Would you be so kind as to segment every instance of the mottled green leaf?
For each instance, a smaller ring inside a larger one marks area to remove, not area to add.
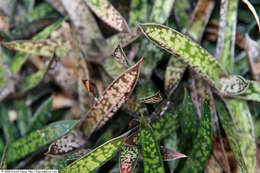
[[[71,46],[70,41],[66,40],[58,39],[54,40],[36,40],[38,41],[32,40],[24,40],[14,41],[3,43],[5,46],[9,48],[14,50],[19,51],[26,53],[38,55],[43,56],[49,56],[49,57],[53,56],[54,52],[57,56],[68,56],[69,54],[72,50]]]
[[[176,57],[172,56],[174,57],[171,57],[168,63],[165,74],[165,78],[164,85],[165,91],[168,95],[168,96],[172,94],[172,93],[177,87],[183,75],[185,70],[186,70],[187,64],[184,63],[180,58]]]
[[[187,90],[185,90],[184,95],[184,99],[182,105],[177,109],[179,116],[181,131],[181,141],[180,141],[182,149],[182,152],[189,153],[190,150],[192,149],[193,143],[192,143],[194,139],[193,137],[196,136],[197,132],[197,119],[196,110],[191,99]]]
[[[137,26],[137,22],[142,23],[142,22],[146,22],[148,18],[149,14],[148,13],[149,9],[148,0],[131,0],[130,9],[129,20],[129,24],[131,27],[135,27]]]
[[[126,135],[122,135],[109,141],[98,147],[79,159],[69,165],[60,171],[62,173],[69,173],[73,172],[82,173],[90,173],[94,171],[96,169],[100,167],[114,155],[120,148],[124,140],[125,136]]]
[[[207,80],[214,86],[216,85],[217,88],[221,88],[221,84],[219,80],[220,78],[228,76],[227,72],[222,68],[220,64],[216,61],[212,55],[211,55],[197,44],[180,33],[172,29],[162,25],[154,24],[142,24],[140,26],[144,34],[152,41],[159,46],[173,54],[178,56],[183,59],[184,62],[189,64],[193,68],[199,72]]]
[[[53,113],[52,110],[53,101],[53,97],[49,97],[45,102],[43,102],[33,115],[32,119],[28,127],[27,133],[42,128],[51,118]]]
[[[17,74],[21,68],[24,63],[25,63],[29,56],[28,54],[22,52],[18,52],[15,56],[11,65],[10,68],[13,74]],[[58,21],[54,23],[47,27],[39,33],[32,38],[32,40],[36,40],[45,39],[49,36],[51,32],[55,30],[59,27],[60,27],[62,23],[65,20],[58,20]]]
[[[138,80],[139,76],[142,59],[140,59],[135,65],[131,67],[123,73],[109,85],[102,95],[90,109],[88,113],[87,113],[85,117],[83,117],[80,127],[83,131],[86,136],[90,136],[94,131],[100,128],[107,122],[109,118],[113,116],[114,114],[121,106],[127,99],[133,90]]]
[[[154,4],[151,15],[151,21],[152,21],[163,24],[167,20],[170,15],[171,10],[173,6],[175,0],[155,0],[154,3]]]
[[[0,163],[0,169],[7,169],[7,156],[8,148],[8,144],[6,144],[3,152],[2,155]]]
[[[244,172],[248,172],[247,170],[247,166],[245,162],[243,152],[245,152],[247,147],[246,147],[244,151],[242,149],[241,142],[245,144],[251,141],[245,141],[248,139],[243,140],[239,140],[241,139],[240,136],[239,128],[237,125],[236,118],[235,120],[234,116],[230,110],[226,105],[219,101],[217,101],[216,104],[217,109],[221,122],[226,134],[230,145],[237,161],[243,173]],[[239,107],[244,105],[240,103],[240,105],[237,105],[235,106],[239,108],[237,110],[241,111]],[[241,114],[244,116],[239,119],[243,119],[248,115],[244,114]],[[245,124],[249,125],[247,121],[246,120]],[[248,134],[246,135],[250,135],[251,136],[252,135]],[[250,154],[251,156],[251,151]]]
[[[220,19],[220,30],[219,30],[217,46],[216,53],[216,57],[227,71],[229,72],[233,72],[234,56],[234,49],[235,43],[235,39],[232,39],[235,37],[236,31],[235,33],[236,28],[236,24],[238,1],[236,0],[222,0],[221,6]]]
[[[232,95],[239,95],[247,91],[249,84],[249,82],[245,80],[242,76],[236,75],[231,75],[226,78],[225,77],[220,79],[221,85],[222,83],[221,92],[224,93]]]
[[[240,95],[236,96],[233,96],[244,100],[246,100],[260,102],[260,84],[259,82],[251,81],[246,81],[249,82],[249,86],[248,86],[247,90]]]
[[[179,126],[179,122],[177,118],[177,113],[173,106],[169,106],[169,103],[166,103],[166,106],[163,102],[159,107],[157,107],[155,112],[152,114],[156,114],[155,116],[159,119],[151,123],[151,126],[153,130],[153,134],[156,139],[158,141],[170,135],[175,131],[177,130]]]
[[[142,127],[140,131],[140,141],[142,148],[143,159],[144,169],[144,173],[164,173],[165,169],[164,171],[163,161],[161,155],[159,146],[157,141],[153,133],[153,131],[149,124],[148,125],[144,118],[142,115],[141,120],[141,125]]]
[[[128,26],[127,22],[125,20],[121,15],[112,5],[108,0],[85,0],[85,1],[92,11],[102,20],[115,29],[121,32],[130,32]]]
[[[132,145],[128,145],[124,144],[121,146],[121,150],[119,156],[119,165],[120,173],[132,173],[134,170],[136,165],[139,158],[139,150],[138,146]]]
[[[188,157],[187,161],[185,162],[184,166],[181,171],[183,173],[191,173],[189,172],[195,173],[199,173],[203,172],[206,162],[208,159],[211,153],[212,139],[213,132],[212,128],[211,115],[210,108],[207,102],[205,102],[202,109],[202,116],[200,121],[200,125],[198,129],[198,132],[193,141],[193,147],[191,153]]]
[[[66,120],[64,121],[60,121],[53,123],[46,127],[40,130],[35,131],[29,134],[25,137],[19,139],[10,143],[7,156],[8,160],[7,159],[8,163],[19,159],[33,152],[38,150],[40,148],[45,146],[53,141],[58,138],[62,136],[72,129],[78,122],[79,121],[71,120]]]
[[[47,67],[43,68],[42,70],[38,70],[38,71],[26,77],[24,81],[23,92],[25,92],[37,86],[43,79],[47,71]]]
[[[190,16],[188,12],[187,14],[187,7],[189,6],[190,0],[175,0],[175,2],[173,8],[175,10],[173,10],[176,17],[176,19],[180,28],[184,30],[187,26],[189,21]]]

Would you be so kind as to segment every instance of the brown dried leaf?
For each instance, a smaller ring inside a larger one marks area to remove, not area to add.
[[[83,136],[82,132],[72,130],[74,131],[71,131],[56,141],[49,146],[48,152],[45,153],[46,155],[51,156],[58,156],[66,154],[75,150],[87,144],[86,140],[83,137]]]
[[[163,160],[165,161],[169,161],[178,159],[182,158],[186,158],[187,156],[181,153],[177,152],[174,151],[163,146],[160,146],[160,150],[162,155]]]
[[[133,90],[136,84],[139,77],[140,70],[140,66],[143,59],[142,57],[135,65],[131,67],[112,82],[104,92],[103,94],[97,101],[82,120],[80,124],[80,129],[83,130],[84,134],[89,137],[94,131],[100,128],[107,122],[109,118],[113,116],[114,114],[127,99]]]

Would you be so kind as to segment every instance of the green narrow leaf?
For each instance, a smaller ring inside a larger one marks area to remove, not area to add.
[[[21,100],[17,101],[16,100],[15,106],[16,104],[16,109],[18,116],[17,122],[18,124],[19,130],[22,136],[24,136],[25,135],[27,131],[32,117],[31,115],[31,111],[29,107],[25,104],[25,101]]]
[[[151,15],[151,21],[155,21],[154,22],[163,24],[167,20],[170,15],[171,10],[173,6],[175,0],[155,0],[154,3]]]
[[[29,56],[28,54],[22,52],[18,52],[15,56],[10,67],[11,70],[13,74],[17,74],[21,68],[24,63],[25,63]],[[51,33],[53,31],[60,27],[64,20],[62,19],[63,20],[58,20],[58,21],[50,25],[43,30],[32,38],[32,40],[35,40],[46,39]]]
[[[192,152],[191,150],[191,155],[189,155],[187,160],[184,165],[184,166],[181,171],[183,173],[191,173],[189,172],[195,173],[199,173],[203,172],[206,162],[211,154],[212,138],[213,133],[212,128],[211,115],[210,108],[207,102],[205,102],[202,109],[202,117],[200,121],[200,125],[198,129],[198,132],[195,138],[194,137]]]
[[[197,44],[180,33],[172,29],[162,25],[154,24],[142,24],[140,26],[144,34],[152,41],[159,46],[173,54],[178,56],[183,59],[184,62],[189,64],[193,68],[199,72],[204,77],[214,86],[214,82],[217,88],[221,88],[221,84],[219,81],[220,78],[228,76],[227,72],[222,68],[220,64],[216,61],[212,55],[211,55],[205,50]]]
[[[158,142],[153,134],[153,131],[149,124],[148,125],[144,118],[142,115],[141,119],[141,123],[142,127],[140,131],[140,141],[142,148],[143,159],[144,169],[144,173],[163,173],[165,172],[159,146],[158,143]]]
[[[184,30],[187,26],[189,21],[190,15],[189,17],[189,13],[186,12],[186,10],[190,2],[189,0],[175,0],[174,7],[173,5],[174,11],[174,13],[176,17],[176,19],[180,28]]]
[[[129,19],[129,23],[131,27],[135,27],[137,26],[137,22],[142,23],[142,22],[146,22],[148,18],[148,13],[149,9],[148,0],[131,0],[130,9]]]
[[[192,137],[196,136],[197,132],[197,119],[196,110],[191,99],[187,90],[185,89],[184,95],[184,99],[182,105],[177,109],[180,116],[179,118],[180,122],[181,132],[181,141],[180,141],[182,149],[182,152],[189,153],[192,148],[193,145],[192,144],[194,138]]]
[[[120,173],[132,173],[134,170],[136,165],[139,158],[139,150],[138,146],[132,145],[123,144],[121,147],[121,150],[119,156],[119,165]]]
[[[222,0],[221,6],[220,19],[220,28],[218,40],[217,42],[216,57],[228,72],[233,72],[234,57],[234,53],[235,39],[236,29],[237,19],[236,21],[237,16],[238,0]]]
[[[52,111],[53,97],[51,97],[41,104],[41,105],[36,111],[33,115],[32,119],[28,127],[27,133],[30,132],[35,131],[33,130],[41,129],[52,117],[53,112]]]
[[[5,105],[1,104],[0,107],[0,120],[1,120],[0,122],[3,129],[4,137],[5,137],[5,141],[10,142],[14,141],[18,136],[19,138],[19,134],[17,129],[13,121],[11,121],[9,117],[7,107],[6,109]]]
[[[87,113],[85,117],[83,117],[80,127],[83,131],[86,136],[90,136],[94,131],[100,128],[107,122],[109,118],[113,116],[114,114],[121,106],[127,99],[132,92],[139,78],[140,69],[141,63],[143,59],[140,59],[136,64],[128,69],[123,73],[109,85],[102,95],[90,109],[88,113]]]
[[[24,83],[23,92],[27,92],[29,90],[37,86],[43,79],[47,71],[47,67],[43,68],[42,70],[38,70],[38,71],[26,77]]]
[[[121,32],[130,32],[129,28],[127,23],[120,13],[116,10],[108,0],[85,0],[86,3],[95,14],[102,20],[115,29]]]
[[[6,144],[4,150],[2,154],[0,165],[0,169],[7,169],[7,156],[8,148],[8,144]]]
[[[29,154],[48,144],[62,136],[72,129],[78,122],[79,121],[71,120],[67,120],[63,121],[59,121],[51,124],[43,129],[32,132],[25,137],[19,139],[10,143],[7,155],[8,160],[6,161],[9,163],[24,157]]]
[[[238,163],[243,173],[244,172],[248,172],[242,152],[243,152],[241,149],[239,131],[235,119],[234,121],[234,116],[230,111],[230,110],[226,105],[219,101],[217,101],[216,104],[217,109],[221,122],[226,134],[233,152]]]
[[[49,56],[49,57],[53,56],[54,52],[58,57],[61,56],[68,56],[69,54],[72,50],[70,41],[66,40],[59,39],[53,40],[48,39],[46,40],[24,40],[14,41],[3,43],[4,45],[10,49],[17,50],[15,51],[20,51],[26,53],[38,55],[43,56]]]
[[[255,81],[246,81],[249,82],[249,86],[248,86],[247,90],[240,95],[236,96],[233,96],[244,100],[246,100],[260,102],[260,83]]]
[[[60,171],[62,173],[70,173],[74,172],[81,173],[90,173],[94,171],[96,169],[100,167],[112,157],[120,148],[124,140],[126,134],[121,136],[120,136],[109,141],[98,147],[74,162],[69,165]]]
[[[177,130],[179,126],[179,122],[177,118],[177,116],[178,116],[176,111],[172,105],[170,107],[169,103],[166,103],[166,106],[165,104],[161,104],[156,110],[153,114],[157,114],[155,116],[159,119],[151,123],[151,125],[155,139],[159,141],[164,138],[170,135],[175,131]]]

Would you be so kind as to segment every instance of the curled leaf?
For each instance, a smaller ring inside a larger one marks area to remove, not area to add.
[[[130,32],[129,29],[128,25],[124,18],[121,15],[112,5],[108,0],[85,0],[85,1],[92,11],[100,18],[109,25],[115,29],[121,32]]]
[[[122,74],[110,84],[104,92],[103,94],[97,101],[82,120],[80,127],[83,131],[86,136],[90,136],[94,131],[100,128],[107,122],[109,118],[113,116],[114,114],[127,99],[133,90],[136,84],[139,77],[140,69],[140,67],[142,60],[141,58],[137,63]]]
[[[132,145],[122,145],[119,157],[119,163],[120,173],[132,173],[137,163],[139,156],[139,150],[138,146]]]
[[[258,27],[260,33],[260,25],[259,18],[255,9],[252,5],[248,0],[242,0],[248,7],[253,14],[254,17],[258,26]]]
[[[50,145],[47,153],[45,153],[46,155],[51,156],[57,156],[66,154],[72,151],[81,147],[86,144],[86,140],[83,138],[83,134],[79,131],[71,130],[73,131],[71,131]]]
[[[121,45],[117,45],[119,46],[115,49],[114,54],[115,59],[126,68],[129,68],[130,65],[129,64],[127,57],[122,48]]]
[[[178,159],[187,157],[187,156],[181,153],[173,151],[172,150],[167,148],[163,146],[160,146],[160,151],[162,155],[163,160],[166,161],[170,161]]]
[[[223,93],[229,94],[232,95],[239,95],[246,91],[249,85],[249,84],[242,76],[236,75],[231,75],[226,78],[222,78],[220,79],[220,83],[222,83],[222,87],[220,91]]]
[[[153,95],[143,98],[140,99],[140,102],[143,103],[151,104],[152,103],[157,103],[163,100],[162,99],[162,98],[160,94],[160,91],[157,92]]]

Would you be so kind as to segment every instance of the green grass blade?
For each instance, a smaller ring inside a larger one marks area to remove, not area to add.
[[[38,150],[38,149],[43,147],[55,140],[64,135],[72,129],[78,122],[79,121],[71,120],[66,120],[64,121],[59,121],[51,124],[43,129],[32,132],[25,137],[19,139],[10,143],[7,155],[8,160],[6,161],[9,163],[24,157],[33,152]]]
[[[163,173],[165,172],[159,146],[158,143],[158,142],[153,134],[153,131],[149,124],[146,123],[144,118],[142,115],[141,120],[141,125],[143,126],[140,131],[140,141],[142,148],[143,159],[144,169],[144,173]]]
[[[192,152],[191,150],[191,155],[189,155],[187,160],[184,165],[183,169],[180,171],[183,173],[191,173],[189,172],[195,173],[199,173],[203,172],[206,163],[211,153],[212,139],[213,132],[212,128],[211,115],[209,104],[205,102],[202,109],[202,116],[200,121],[200,125],[198,129],[198,132],[195,138],[194,137]]]
[[[77,160],[66,167],[59,172],[64,173],[70,173],[74,172],[81,173],[90,173],[94,171],[96,169],[100,167],[112,157],[120,148],[124,140],[125,136],[126,135],[122,135],[107,142],[93,150],[78,160]]]
[[[20,101],[16,101],[15,104],[18,117],[17,120],[18,127],[21,134],[23,136],[25,135],[27,131],[32,117],[31,116],[31,111],[29,107],[29,106],[26,105],[24,100],[18,100]]]

